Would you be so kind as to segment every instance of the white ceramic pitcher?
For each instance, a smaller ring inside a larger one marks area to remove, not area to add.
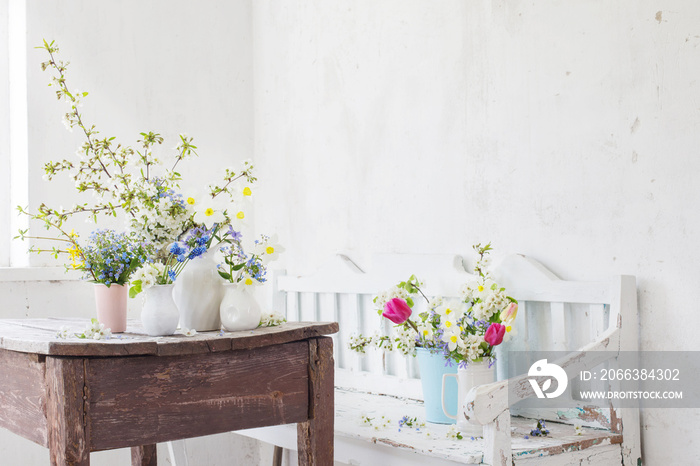
[[[444,374],[442,384],[442,401],[443,411],[446,416],[457,421],[456,426],[457,430],[464,435],[479,436],[483,435],[483,427],[479,425],[471,424],[464,415],[464,402],[467,394],[473,387],[494,382],[494,366],[489,367],[489,361],[481,361],[479,362],[472,362],[465,368],[459,368],[457,374]],[[448,377],[456,377],[458,384],[458,412],[453,414],[447,411],[445,401],[445,383]]]

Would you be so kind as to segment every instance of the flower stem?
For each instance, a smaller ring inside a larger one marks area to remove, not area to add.
[[[412,320],[408,319],[407,318],[406,323],[407,323],[413,328],[418,335],[420,335],[420,333],[416,325]]]

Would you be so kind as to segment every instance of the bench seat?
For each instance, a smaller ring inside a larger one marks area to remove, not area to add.
[[[399,433],[398,420],[405,416],[426,419],[422,401],[388,395],[371,394],[350,389],[336,388],[335,445],[336,461],[352,465],[394,464],[467,465],[483,463],[484,439],[466,437],[461,440],[448,439],[447,434],[450,426],[428,423],[419,429],[403,427]],[[532,419],[513,416],[511,422],[513,460],[516,465],[543,464],[544,459],[551,459],[557,465],[576,464],[609,464],[609,460],[619,459],[622,435],[601,429],[583,428],[582,435],[576,435],[573,425],[548,422],[550,433],[547,437],[525,437],[534,426]],[[252,429],[240,432],[248,436],[280,445],[290,449],[296,449],[296,425],[286,425],[273,428]],[[390,421],[388,426],[374,427],[362,422],[362,416],[378,419],[383,416]],[[362,447],[373,443],[371,451]],[[366,457],[368,450],[372,456]]]

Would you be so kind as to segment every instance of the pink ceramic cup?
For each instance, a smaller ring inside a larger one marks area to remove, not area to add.
[[[120,333],[126,331],[127,297],[127,290],[126,286],[113,284],[109,287],[102,284],[94,284],[97,316],[98,321],[114,333]]]

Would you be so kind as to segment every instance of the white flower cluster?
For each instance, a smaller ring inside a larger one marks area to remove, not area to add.
[[[268,327],[280,325],[286,322],[286,318],[279,314],[273,312],[271,313],[266,313],[262,314],[261,318],[260,327]]]
[[[465,355],[467,360],[472,361],[477,359],[483,356],[483,352],[480,346],[484,341],[484,335],[468,335],[465,337],[463,337],[463,352]]]
[[[87,326],[82,334],[73,333],[67,326],[62,326],[56,334],[56,338],[62,339],[66,339],[72,336],[83,339],[101,340],[110,339],[112,335],[110,328],[105,328],[104,324],[99,323],[97,319],[93,318]]]
[[[386,428],[390,426],[391,420],[382,415],[380,418],[370,418],[367,414],[362,414],[360,418],[360,424],[371,427],[375,430],[378,430],[382,428]]]
[[[394,350],[394,344],[391,337],[381,334],[377,331],[371,336],[365,336],[361,334],[354,334],[350,335],[348,343],[348,348],[361,354],[365,354],[367,348],[374,348],[389,352]]]
[[[138,280],[141,280],[141,289],[144,290],[154,285],[158,284],[158,277],[163,276],[165,267],[165,265],[161,263],[151,263],[147,262],[134,272],[130,279],[132,283]]]
[[[366,337],[360,334],[353,334],[349,336],[347,347],[351,350],[362,354],[366,354],[366,349],[372,345],[372,337]]]
[[[462,287],[461,294],[464,301],[472,303],[471,314],[475,320],[489,320],[494,314],[507,306],[510,302],[507,298],[504,288],[500,288],[492,279],[484,278],[468,283]]]
[[[446,434],[446,438],[452,440],[462,440],[463,438],[464,437],[460,434],[462,433],[458,431],[457,430],[455,425],[450,425]]]
[[[414,354],[415,350],[416,338],[416,334],[414,330],[405,326],[402,325],[398,326],[393,327],[395,334],[396,348],[401,354],[406,355],[410,355]]]
[[[191,217],[191,213],[180,203],[170,196],[158,197],[156,185],[147,180],[137,179],[132,186],[145,194],[134,199],[131,204],[133,211],[137,212],[134,217],[130,219],[129,227],[141,240],[155,245],[158,250],[170,243],[183,232]],[[115,201],[119,201],[122,194],[118,189],[123,186],[116,186],[112,193]]]
[[[96,340],[110,339],[112,334],[110,328],[105,328],[104,324],[98,322],[98,320],[93,318],[80,338],[84,338]]]

